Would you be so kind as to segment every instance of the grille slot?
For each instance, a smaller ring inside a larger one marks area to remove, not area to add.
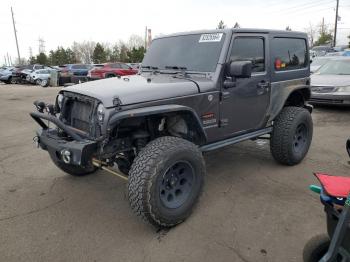
[[[64,106],[63,114],[62,114],[65,123],[77,129],[81,130],[85,132],[90,133],[90,124],[93,106],[93,103],[88,101],[82,101],[75,98],[68,98]]]
[[[74,100],[73,103],[71,113],[71,125],[76,128],[82,130],[86,132],[89,132],[89,126],[91,111],[91,104],[77,100]]]

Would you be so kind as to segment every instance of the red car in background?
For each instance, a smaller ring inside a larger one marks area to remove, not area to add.
[[[91,79],[100,79],[113,77],[120,76],[133,75],[138,73],[138,70],[135,69],[123,63],[105,63],[107,64],[102,64],[95,67],[88,72],[88,77]]]

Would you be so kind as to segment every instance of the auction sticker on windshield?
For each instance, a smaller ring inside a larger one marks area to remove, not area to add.
[[[200,36],[199,43],[206,42],[220,42],[222,37],[223,33],[214,33],[210,34],[203,34]]]

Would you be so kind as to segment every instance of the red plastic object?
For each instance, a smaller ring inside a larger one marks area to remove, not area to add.
[[[315,175],[320,182],[325,191],[329,196],[341,198],[347,198],[350,192],[350,177],[331,176],[331,175],[319,173],[315,173]]]

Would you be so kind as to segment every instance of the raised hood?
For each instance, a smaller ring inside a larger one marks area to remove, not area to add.
[[[65,88],[64,91],[67,91],[77,93],[96,98],[102,102],[105,107],[114,107],[113,101],[117,96],[123,105],[133,104],[137,103],[169,98],[180,96],[184,96],[198,93],[198,88],[196,82],[185,79],[174,78],[174,75],[133,75],[131,76],[126,76],[119,78],[111,78],[83,83]]]

